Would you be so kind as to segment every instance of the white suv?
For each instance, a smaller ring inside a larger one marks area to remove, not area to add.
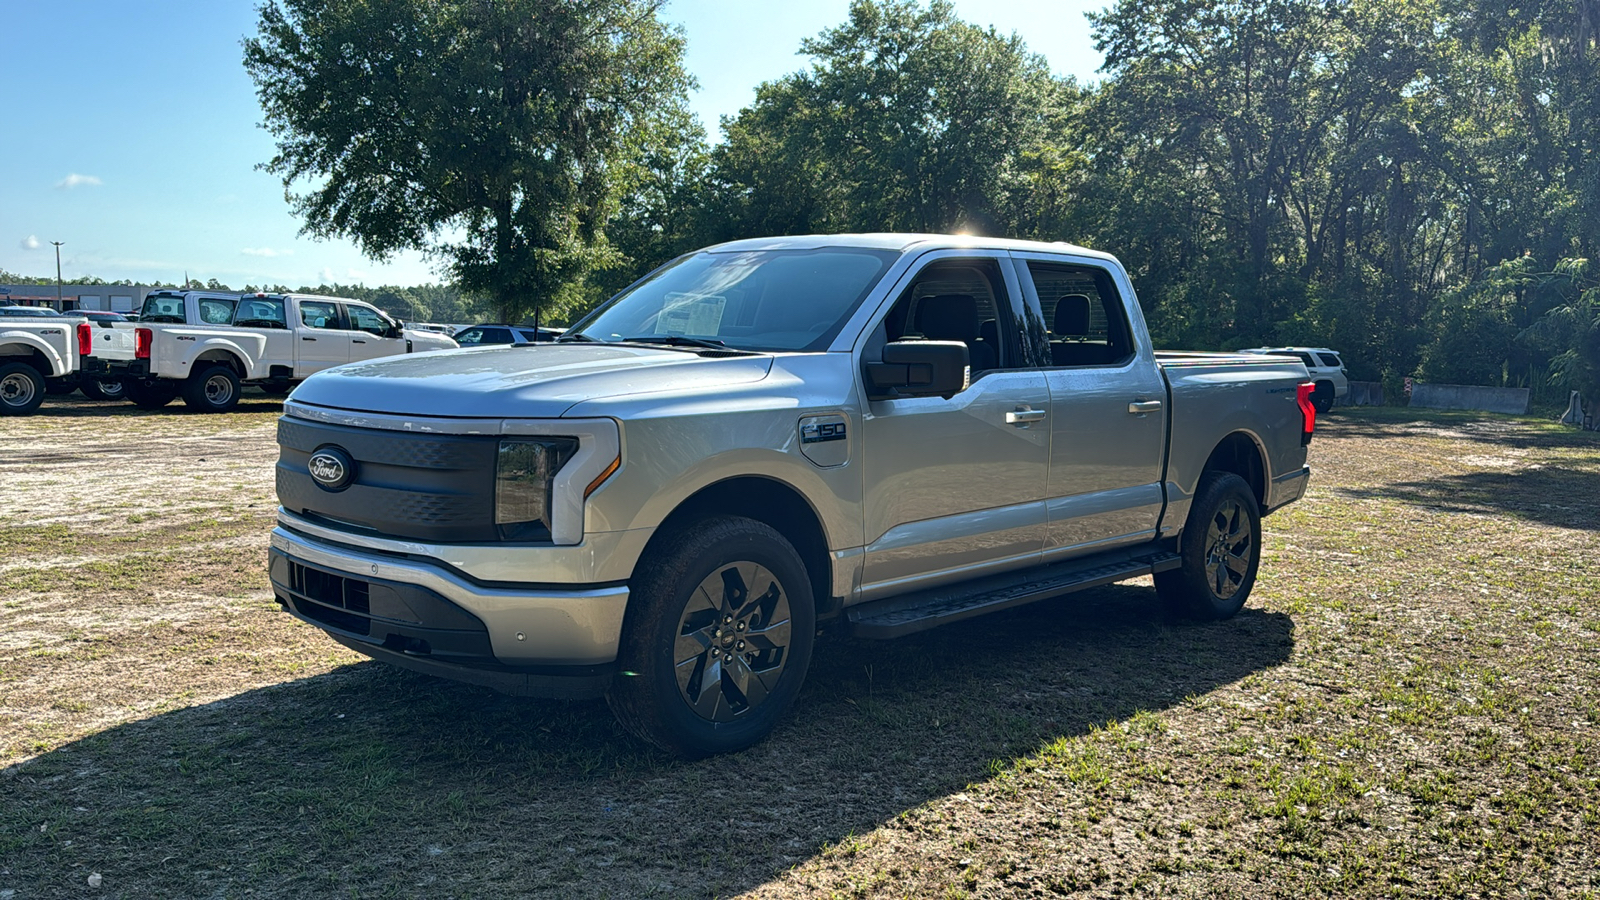
[[[1239,352],[1252,354],[1289,356],[1301,360],[1316,385],[1312,401],[1318,412],[1325,412],[1332,407],[1335,399],[1345,397],[1349,390],[1347,371],[1337,352],[1326,348],[1294,347],[1279,347],[1275,348],[1251,348]]]

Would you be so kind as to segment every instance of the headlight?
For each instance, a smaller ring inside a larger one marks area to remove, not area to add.
[[[578,451],[579,441],[575,436],[502,440],[498,447],[495,501],[495,520],[502,540],[550,540],[552,536],[552,488],[556,475]]]

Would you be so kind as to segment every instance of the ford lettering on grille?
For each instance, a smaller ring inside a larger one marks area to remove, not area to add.
[[[309,473],[318,486],[329,491],[339,491],[345,489],[353,481],[355,466],[354,462],[346,452],[337,447],[323,447],[314,452],[308,460]]]

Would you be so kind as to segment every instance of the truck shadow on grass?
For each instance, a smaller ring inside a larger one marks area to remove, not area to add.
[[[0,773],[0,887],[23,897],[78,896],[90,872],[100,872],[110,894],[141,896],[404,896],[701,897],[751,890],[831,846],[971,784],[1053,742],[1145,710],[1161,710],[1286,661],[1294,645],[1294,622],[1285,614],[1249,609],[1228,623],[1196,625],[1166,621],[1149,587],[1113,586],[887,643],[825,637],[795,712],[768,741],[740,754],[689,763],[662,757],[621,733],[603,704],[527,701],[367,663],[109,729]]]

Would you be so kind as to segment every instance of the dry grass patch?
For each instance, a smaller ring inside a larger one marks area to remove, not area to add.
[[[112,896],[986,897],[1083,896],[1596,896],[1600,818],[1600,559],[1592,489],[1600,472],[1600,440],[1531,421],[1377,410],[1330,416],[1313,448],[1312,494],[1267,522],[1269,552],[1252,606],[1232,622],[1202,627],[1165,619],[1146,585],[1117,586],[885,644],[824,639],[796,713],[768,742],[739,755],[689,764],[663,759],[621,735],[602,705],[520,701],[367,663],[275,610],[263,574],[271,504],[272,415],[88,414],[26,419],[27,443],[0,443],[0,464],[23,477],[0,483],[0,692],[0,891],[23,897],[80,896],[92,871]],[[198,492],[174,455],[226,447],[225,469]],[[95,446],[126,451],[114,472],[93,466]],[[144,506],[106,507],[104,497],[145,497]]]

